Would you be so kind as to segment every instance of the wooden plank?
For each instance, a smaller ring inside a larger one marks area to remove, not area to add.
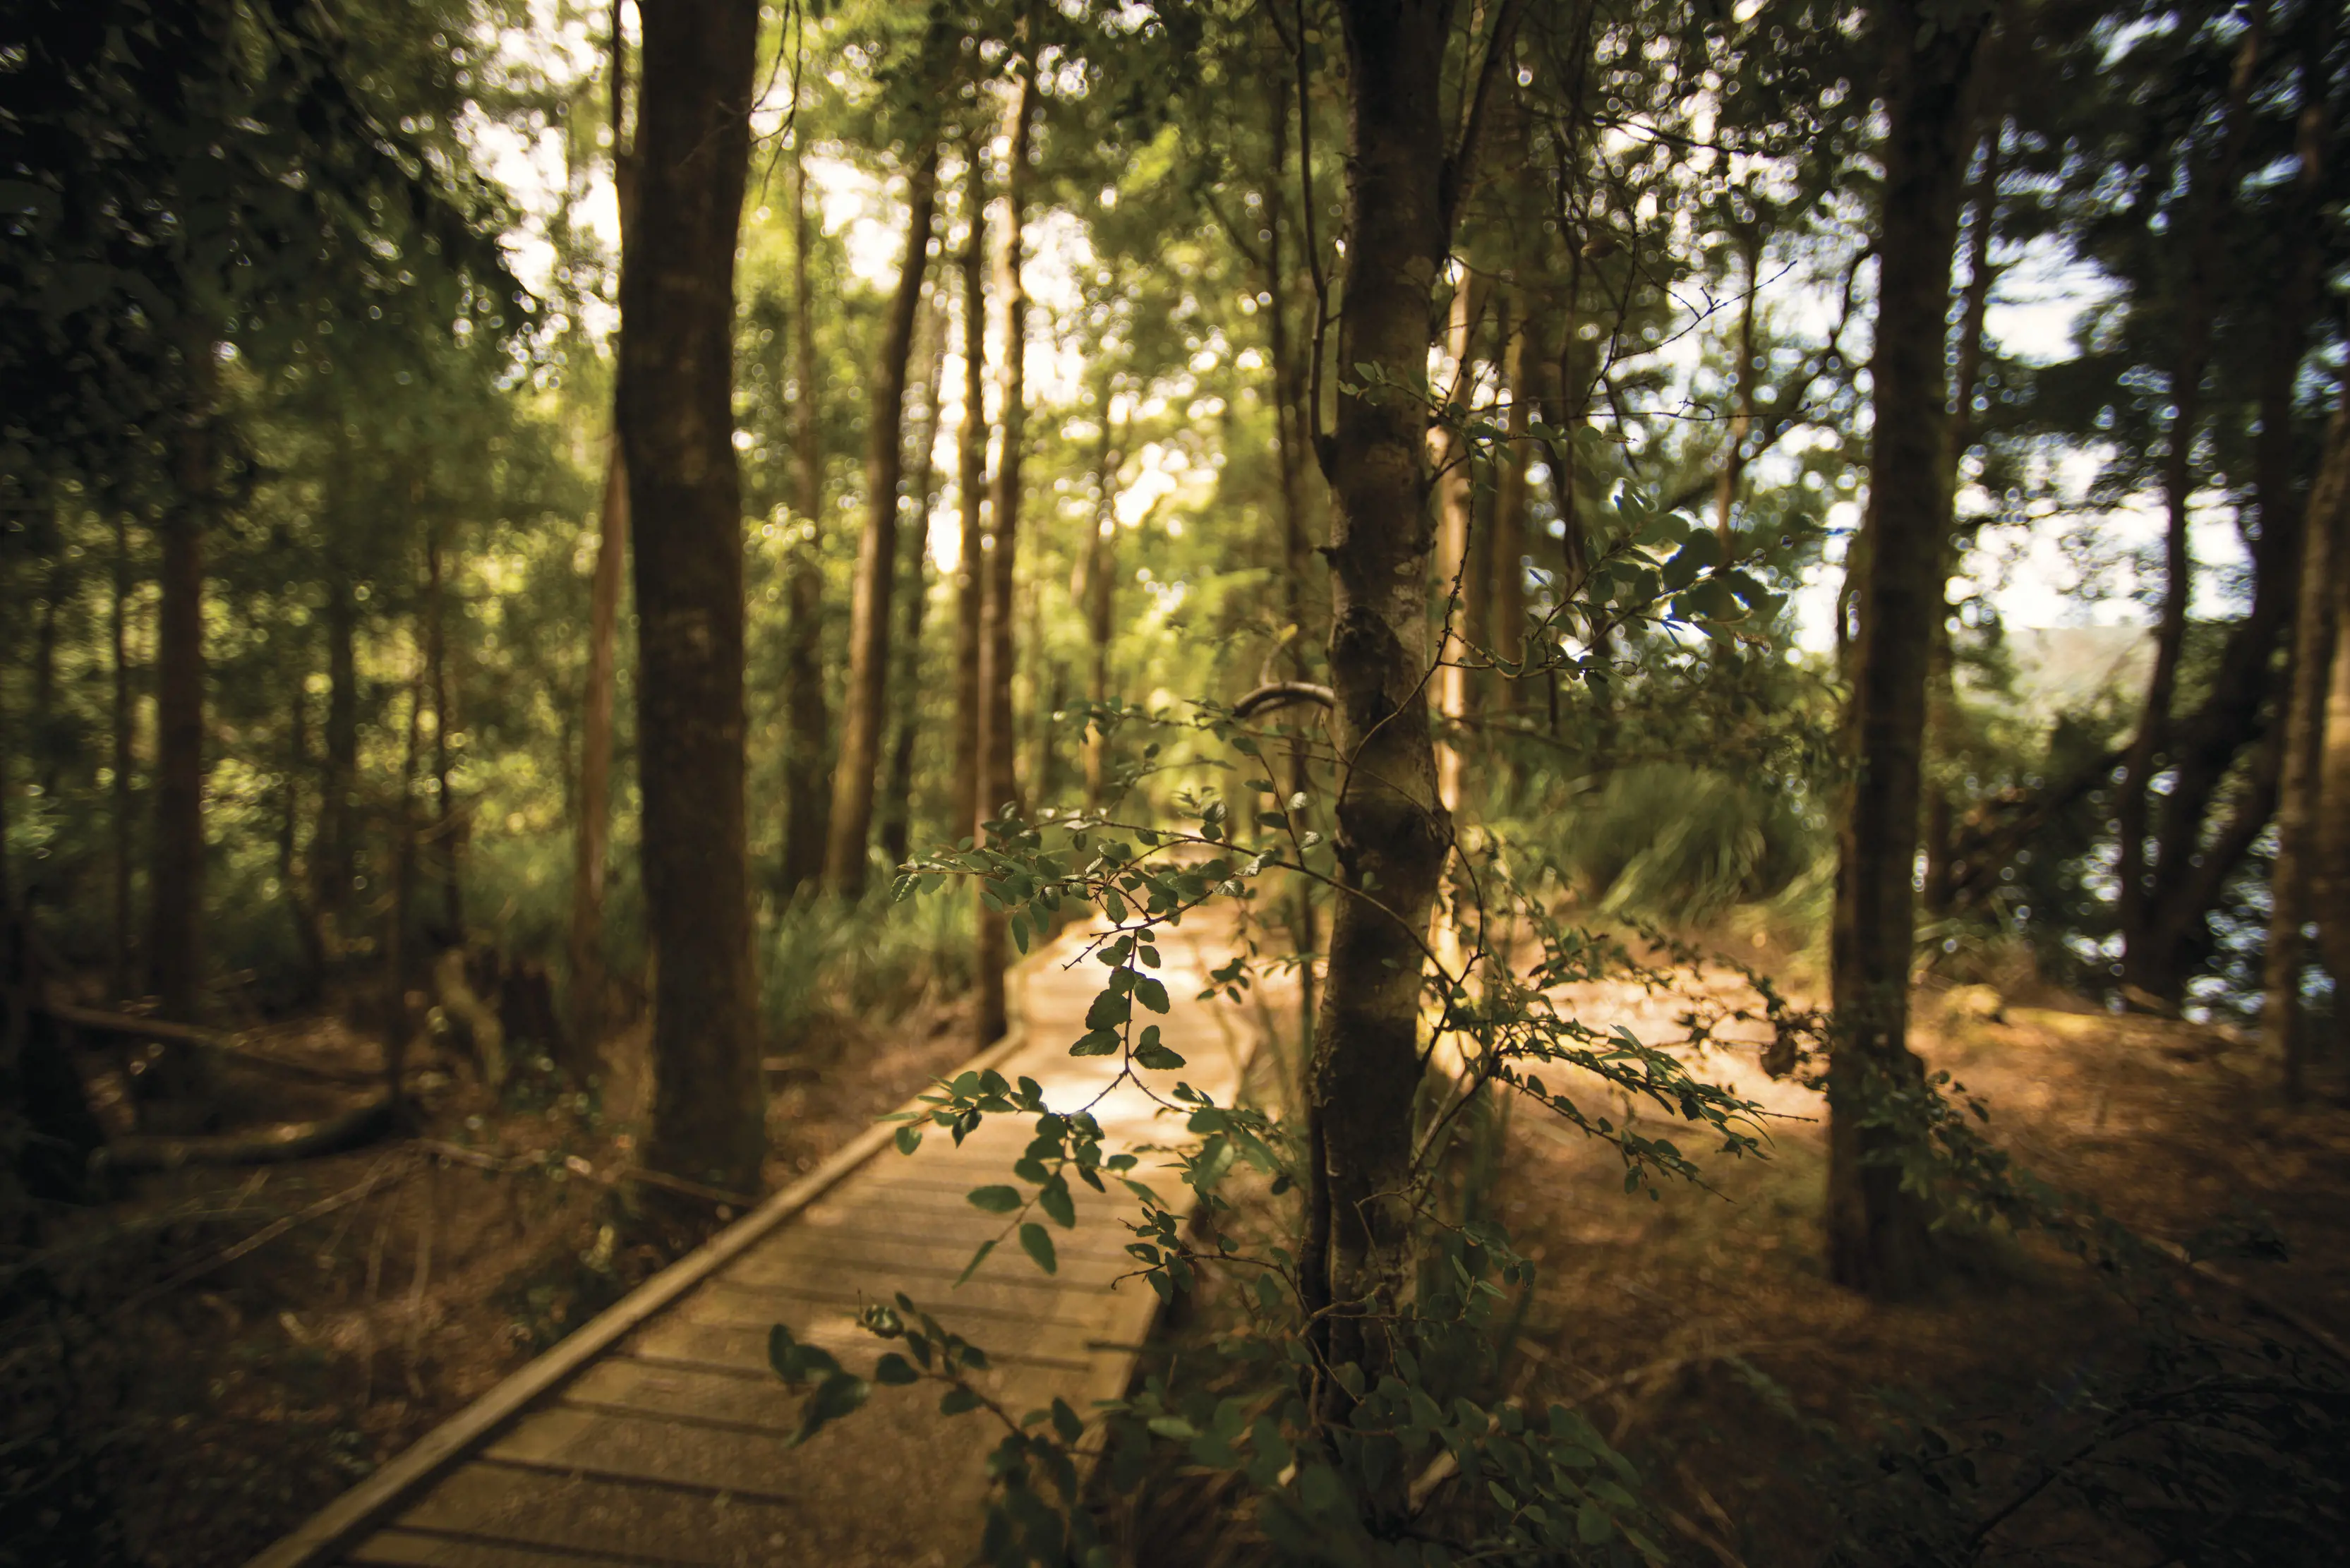
[[[307,1568],[351,1539],[376,1517],[458,1457],[827,1191],[891,1143],[895,1127],[877,1122],[803,1179],[780,1192],[693,1253],[661,1272],[415,1444],[251,1561],[247,1568]],[[990,1066],[1016,1055],[1025,1042],[1016,1023],[1013,1034],[966,1064],[964,1070]]]
[[[348,1564],[388,1568],[606,1568],[609,1565],[641,1565],[649,1561],[643,1557],[579,1550],[533,1547],[464,1536],[395,1529],[377,1532],[357,1546],[344,1561]]]
[[[768,1324],[778,1319],[772,1315],[756,1324],[726,1324],[664,1320],[650,1324],[626,1345],[623,1354],[646,1363],[735,1372],[740,1375],[772,1376],[767,1359]],[[965,1333],[996,1361],[1083,1371],[1092,1366],[1092,1355],[1076,1337],[1056,1347],[1027,1339],[992,1344],[988,1335]],[[837,1303],[809,1303],[818,1314],[791,1324],[799,1337],[823,1343],[839,1355],[841,1348],[822,1335],[827,1322],[839,1327],[844,1341],[853,1336],[852,1356],[879,1355],[880,1343],[856,1327]],[[963,1333],[972,1325],[950,1325]]]
[[[795,1510],[751,1500],[729,1500],[720,1506],[707,1490],[637,1484],[475,1461],[460,1466],[436,1480],[393,1527],[397,1531],[542,1552],[602,1553],[633,1563],[695,1568],[763,1568],[786,1557],[801,1525]]]

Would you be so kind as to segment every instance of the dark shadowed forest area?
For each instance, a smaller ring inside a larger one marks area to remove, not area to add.
[[[7,0],[0,5],[0,1566],[801,1564],[1429,1568],[1454,1564],[2321,1566],[2350,1553],[2350,17],[2318,0]]]

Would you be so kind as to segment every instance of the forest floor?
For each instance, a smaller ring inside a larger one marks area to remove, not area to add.
[[[92,1501],[121,1533],[120,1560],[166,1568],[238,1563],[643,1278],[661,1260],[618,1255],[604,1224],[604,1175],[629,1162],[620,1120],[526,1072],[499,1102],[461,1073],[432,1096],[424,1137],[252,1172],[183,1170],[145,1178],[77,1241],[89,1265],[68,1283],[93,1309],[78,1336],[76,1430],[106,1435],[88,1449]],[[1679,1549],[1695,1562],[1759,1564],[1812,1560],[1820,1543],[1818,1417],[1856,1433],[1881,1423],[1880,1392],[2010,1412],[2083,1377],[2128,1343],[2127,1313],[2083,1265],[2042,1241],[1984,1233],[1953,1241],[1948,1277],[1916,1301],[1877,1307],[1828,1283],[1819,1241],[1825,1153],[1816,1095],[1762,1076],[1749,1053],[1713,1053],[1700,1069],[1773,1112],[1767,1158],[1711,1166],[1711,1189],[1627,1197],[1613,1154],[1516,1106],[1491,1203],[1543,1272],[1503,1378],[1524,1400],[1576,1405],[1641,1465]],[[2350,1108],[2338,1094],[2290,1112],[2276,1101],[2270,1067],[2229,1033],[2044,1006],[1984,1017],[1929,991],[1919,997],[1920,1051],[1990,1106],[1989,1136],[2054,1187],[2089,1196],[2142,1236],[2188,1246],[2217,1227],[2280,1238],[2288,1261],[2227,1258],[2221,1281],[2178,1270],[2175,1283],[2220,1317],[2305,1342],[2308,1330],[2350,1339]],[[926,1002],[884,1030],[839,1022],[774,1069],[774,1186],[787,1181],[970,1053],[958,1009]],[[1154,1543],[1139,1560],[1173,1564],[1248,1560],[1246,1521],[1192,1492],[1187,1517],[1128,1521]],[[319,1064],[368,1065],[374,1052],[337,1025],[311,1023],[247,1037],[258,1048]],[[1675,1002],[1601,987],[1577,1000],[1585,1017],[1667,1038]],[[286,1118],[331,1110],[335,1093],[253,1084],[251,1110]],[[1211,1302],[1180,1333],[1217,1328]]]
[[[2099,1272],[2046,1239],[1995,1228],[1942,1236],[1943,1277],[1914,1299],[1882,1306],[1830,1283],[1821,1238],[1826,1166],[1825,1107],[1815,1089],[1763,1075],[1753,1050],[1709,1050],[1691,1067],[1767,1110],[1764,1158],[1700,1159],[1711,1191],[1667,1181],[1657,1197],[1626,1193],[1620,1158],[1525,1101],[1512,1106],[1489,1206],[1540,1273],[1499,1380],[1532,1408],[1557,1402],[1581,1410],[1640,1468],[1677,1560],[1741,1568],[1821,1562],[1830,1519],[1886,1477],[1877,1449],[1902,1417],[1929,1420],[1960,1445],[1992,1434],[2017,1453],[2035,1424],[2078,1417],[2087,1390],[2146,1360],[2146,1293],[2176,1288],[2178,1313],[2241,1346],[2269,1336],[2341,1375],[2350,1337],[2350,1098],[2337,1069],[2301,1107],[2282,1104],[2273,1066],[2234,1031],[2101,1013],[2050,993],[1991,1011],[1981,988],[1917,994],[1913,1045],[1989,1111],[1980,1127],[2023,1168],[2158,1245],[2204,1251],[2215,1237],[2262,1242],[2196,1271],[2164,1258],[2133,1284]],[[1163,1508],[1119,1509],[1137,1561],[1155,1568],[1253,1562],[1254,1536],[1235,1495],[1188,1489],[1178,1479]],[[2064,1508],[2054,1491],[2025,1510],[1983,1538],[1981,1560],[2118,1564],[2184,1562]],[[1579,1017],[1670,1040],[1686,998],[1603,983],[1575,994]],[[2031,1490],[2038,1473],[1986,1448],[1975,1492],[1941,1501],[1980,1521]],[[1211,1301],[1175,1337],[1179,1350],[1239,1324],[1238,1313]],[[1620,1098],[1585,1108],[1665,1133],[1658,1115]],[[1869,1556],[1907,1566],[1924,1556]]]
[[[424,1124],[413,1138],[253,1170],[190,1168],[146,1176],[60,1241],[60,1333],[75,1346],[59,1419],[60,1461],[85,1470],[86,1532],[105,1559],[161,1568],[234,1568],[670,1261],[618,1247],[607,1220],[611,1173],[629,1164],[630,1060],[642,1054],[642,1025],[610,1043],[603,1096],[581,1096],[528,1062],[496,1096],[453,1063],[425,1075]],[[770,1189],[785,1185],[972,1053],[963,1007],[922,1001],[885,1028],[823,1017],[788,1058],[770,1059]],[[218,1085],[239,1126],[333,1115],[366,1094],[237,1069]],[[276,1058],[348,1073],[380,1071],[380,1047],[331,1019],[310,1019],[246,1033],[244,1045]],[[128,1130],[120,1075],[96,1070],[92,1091],[102,1116]]]

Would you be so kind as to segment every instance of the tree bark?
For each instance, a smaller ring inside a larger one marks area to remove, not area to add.
[[[455,808],[452,786],[453,721],[448,665],[447,606],[448,588],[438,524],[428,526],[426,540],[426,583],[425,671],[434,722],[431,770],[434,786],[434,820],[429,862],[440,896],[434,940],[440,946],[463,946],[465,941],[462,877],[463,824]]]
[[[1327,1363],[1360,1365],[1373,1380],[1387,1362],[1387,1343],[1370,1321],[1401,1303],[1414,1272],[1411,1111],[1419,1076],[1418,1041],[1424,940],[1452,828],[1440,795],[1427,701],[1429,560],[1435,542],[1428,514],[1427,354],[1431,296],[1450,247],[1440,81],[1450,7],[1437,0],[1348,0],[1340,8],[1348,68],[1346,248],[1337,362],[1371,368],[1367,387],[1340,385],[1324,470],[1331,482],[1332,621],[1327,658],[1336,698],[1331,728],[1341,781],[1333,816],[1339,885],[1325,991],[1308,1075],[1308,1207],[1302,1286]]]
[[[1740,493],[1748,458],[1747,445],[1754,419],[1757,369],[1755,361],[1755,318],[1760,283],[1759,274],[1763,232],[1759,219],[1747,226],[1742,235],[1741,252],[1745,286],[1741,303],[1737,338],[1738,361],[1733,375],[1733,402],[1717,481],[1715,502],[1717,533],[1723,562],[1734,559],[1734,508]]]
[[[1968,237],[1969,277],[1961,296],[1960,320],[1953,359],[1952,412],[1949,423],[1948,482],[1945,488],[1941,563],[1938,569],[1938,597],[1929,663],[1925,752],[1929,771],[1922,786],[1927,799],[1923,824],[1925,867],[1922,901],[1929,914],[1945,917],[1953,907],[1956,806],[1948,789],[1931,774],[1932,763],[1941,760],[1955,738],[1958,720],[1955,666],[1948,585],[1959,554],[1956,505],[1960,466],[1972,443],[1973,403],[1980,379],[1989,299],[1993,278],[1991,258],[1996,225],[2002,130],[1995,125],[1984,140],[1984,169],[1977,182]]]
[[[1118,430],[1113,417],[1114,382],[1106,373],[1097,390],[1097,406],[1101,430],[1097,462],[1097,492],[1096,512],[1084,555],[1085,611],[1088,632],[1087,702],[1096,709],[1108,702],[1111,690],[1109,659],[1114,627],[1118,478],[1124,456]],[[1105,805],[1107,770],[1107,736],[1098,724],[1089,725],[1084,742],[1083,762],[1086,810],[1097,813]]]
[[[1022,447],[1024,432],[1024,346],[1026,298],[1021,275],[1031,139],[1037,101],[1035,63],[1024,27],[1023,54],[1010,114],[1005,194],[1006,220],[997,276],[1003,313],[1000,399],[1001,446],[991,493],[993,531],[983,550],[977,744],[980,819],[983,823],[1014,802],[1016,794],[1014,694],[1015,587]],[[1007,931],[1003,915],[978,901],[975,967],[978,989],[973,1022],[975,1041],[983,1045],[1003,1035],[1007,1023],[1003,982]]]
[[[351,936],[349,914],[358,870],[357,763],[359,742],[359,701],[356,658],[357,601],[347,566],[334,558],[330,546],[324,623],[328,646],[328,689],[320,781],[319,817],[311,856],[315,917],[320,934],[317,949],[324,962],[319,982],[338,973]]]
[[[831,795],[827,767],[828,717],[822,667],[822,577],[819,549],[823,513],[823,476],[813,297],[808,262],[814,241],[804,159],[804,130],[795,129],[793,171],[795,235],[793,265],[795,379],[794,444],[797,522],[786,563],[787,620],[784,675],[786,731],[781,889],[787,899],[822,877]]]
[[[866,468],[867,523],[860,542],[852,600],[849,675],[839,760],[835,773],[826,880],[832,892],[853,900],[864,894],[876,778],[888,709],[891,599],[898,568],[897,539],[904,434],[904,402],[933,218],[938,152],[935,141],[926,145],[910,177],[906,250],[884,332],[868,417]]]
[[[1474,705],[1474,671],[1466,666],[1476,655],[1482,627],[1472,628],[1472,599],[1474,535],[1473,443],[1464,433],[1440,424],[1430,437],[1440,515],[1435,592],[1441,618],[1439,656],[1444,662],[1437,680],[1439,707],[1445,722],[1437,746],[1440,796],[1448,811],[1458,811],[1465,772],[1466,722]],[[1482,315],[1485,289],[1477,275],[1465,270],[1450,303],[1446,344],[1452,379],[1446,400],[1448,419],[1464,422],[1469,416],[1474,381],[1473,358],[1477,327]]]
[[[985,177],[980,137],[973,136],[967,146],[966,242],[960,260],[963,288],[963,406],[958,449],[959,549],[956,576],[954,764],[951,839],[976,833],[981,812],[978,749],[984,543],[983,526],[987,437],[984,400],[985,346]]]
[[[2350,991],[2350,484],[2346,484],[2334,504],[2327,588],[2334,635],[2325,701],[2323,742],[2317,767],[2318,810],[2309,889],[2310,912],[2317,928],[2318,953],[2335,986],[2334,1049],[2340,1051],[2350,1030],[2342,997]]]
[[[945,321],[938,296],[934,292],[922,336],[928,345],[922,397],[924,411],[913,446],[913,466],[910,494],[915,510],[901,547],[904,620],[897,646],[898,669],[892,679],[896,713],[887,785],[883,793],[879,834],[885,860],[893,867],[905,863],[910,852],[916,751],[921,727],[923,644],[929,591],[929,532],[934,477],[933,452],[940,427],[941,379],[945,348]]]
[[[1847,737],[1855,774],[1841,830],[1830,961],[1836,1033],[1830,1071],[1829,1266],[1836,1282],[1877,1295],[1898,1294],[1920,1284],[1930,1266],[1923,1207],[1902,1185],[1903,1130],[1877,1119],[1891,1097],[1910,1089],[1922,1072],[1906,1040],[1913,924],[1912,877],[1918,834],[1924,705],[1949,477],[1945,429],[1947,312],[1966,160],[1965,91],[1985,22],[1929,21],[1923,0],[1893,0],[1879,16],[1887,125],[1877,244],[1879,271],[1871,462]]]
[[[193,404],[174,441],[177,494],[161,518],[161,602],[158,630],[156,839],[151,876],[150,981],[167,1014],[192,1018],[198,1002],[202,960],[200,940],[205,853],[203,800],[204,783],[204,538],[215,493],[210,400],[214,379],[213,344],[207,337],[190,346],[188,371]]]
[[[638,207],[621,296],[619,408],[628,479],[639,623],[642,869],[649,932],[656,957],[651,1107],[643,1160],[652,1169],[730,1191],[757,1190],[765,1140],[745,857],[743,555],[739,476],[733,438],[733,258],[747,164],[759,13],[754,0],[680,0],[644,9],[637,141]]]
[[[2263,964],[2262,1043],[2280,1063],[2288,1096],[2297,1098],[2303,1093],[2308,1044],[2301,1015],[2300,997],[2308,949],[2303,933],[2314,911],[2312,895],[2321,818],[2321,789],[2335,640],[2340,634],[2333,600],[2345,511],[2350,511],[2350,404],[2332,417],[2324,463],[2303,521],[2289,694],[2283,734],[2277,852],[2271,878],[2271,917]]]
[[[2126,755],[2116,803],[2118,923],[2124,945],[2124,997],[2133,1005],[2161,1005],[2165,996],[2175,996],[2179,979],[2167,973],[2169,944],[2158,940],[2153,928],[2158,911],[2146,853],[2152,816],[2151,784],[2171,739],[2172,713],[2192,585],[2189,507],[2195,484],[2193,449],[2199,427],[2216,309],[2215,288],[2223,213],[2233,202],[2248,119],[2247,101],[2264,40],[2265,10],[2255,7],[2230,81],[2220,145],[2188,192],[2181,245],[2186,254],[2178,307],[2178,338],[2168,389],[2173,414],[2160,473],[2166,514],[2164,595],[2156,628],[2155,656],[2139,723]]]
[[[124,514],[115,513],[109,630],[112,681],[112,763],[111,800],[113,845],[111,919],[109,931],[108,982],[109,998],[119,999],[127,993],[130,981],[133,914],[134,798],[132,785],[135,749],[135,717],[127,650],[127,607],[131,589],[128,529]]]
[[[582,710],[573,891],[568,948],[570,970],[569,1042],[582,1065],[592,1064],[602,1032],[607,974],[602,941],[603,908],[608,870],[609,789],[616,689],[616,647],[622,576],[629,548],[629,485],[622,442],[616,425],[610,441],[599,523],[598,553],[591,583],[587,673]]]
[[[1513,663],[1523,659],[1530,450],[1528,433],[1531,407],[1534,400],[1527,341],[1534,325],[1519,311],[1509,316],[1503,353],[1502,378],[1508,400],[1504,421],[1505,441],[1498,458],[1492,546],[1489,553],[1492,571],[1488,637],[1496,659]]]

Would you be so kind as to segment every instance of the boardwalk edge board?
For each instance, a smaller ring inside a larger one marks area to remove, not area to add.
[[[890,1145],[897,1129],[893,1123],[877,1121],[799,1180],[775,1194],[712,1240],[663,1271],[440,1426],[248,1563],[245,1568],[311,1568],[379,1522],[382,1515],[435,1478],[447,1464],[462,1458],[704,1279],[741,1255]],[[1027,1044],[1024,1019],[1014,1019],[1003,1038],[955,1071],[983,1070],[1019,1052]],[[920,1109],[919,1099],[903,1109]]]

